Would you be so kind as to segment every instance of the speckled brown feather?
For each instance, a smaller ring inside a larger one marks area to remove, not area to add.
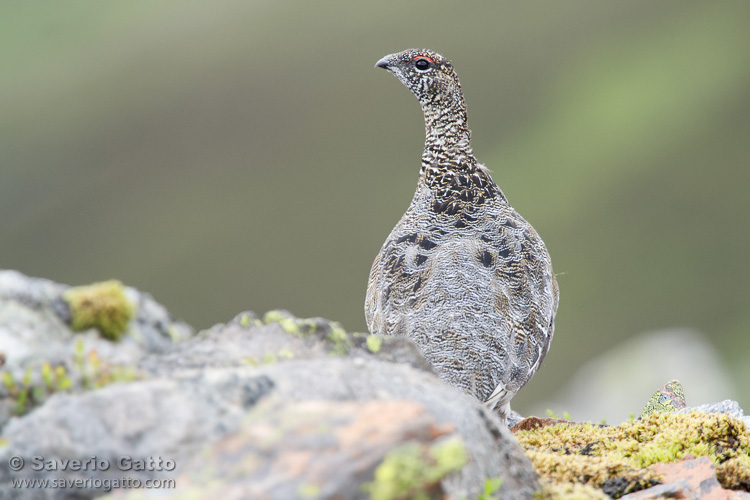
[[[510,205],[485,168],[477,162],[471,149],[467,117],[460,83],[450,62],[434,51],[411,49],[382,58],[377,65],[390,71],[418,98],[425,116],[426,138],[419,181],[411,204],[383,245],[372,266],[368,284],[365,311],[368,326],[372,334],[403,335],[415,341],[440,376],[453,385],[473,394],[491,407],[498,406],[503,420],[509,410],[509,401],[534,374],[545,357],[552,339],[558,299],[558,289],[546,247],[534,229]]]

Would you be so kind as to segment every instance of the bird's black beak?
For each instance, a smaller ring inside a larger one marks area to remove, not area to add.
[[[385,56],[378,61],[375,66],[380,68],[387,69],[389,68],[390,56]]]

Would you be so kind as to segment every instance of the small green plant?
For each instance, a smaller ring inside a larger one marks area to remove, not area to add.
[[[42,367],[41,372],[42,379],[46,387],[49,389],[51,388],[54,382],[52,375],[52,370],[49,364],[45,363]]]
[[[21,376],[15,376],[9,371],[0,372],[0,382],[10,396],[15,402],[14,413],[21,416],[42,403],[53,394],[60,392],[68,392],[78,388],[89,389],[96,389],[117,382],[126,382],[135,380],[142,377],[134,367],[110,363],[100,357],[95,350],[86,353],[83,338],[78,338],[74,346],[72,363],[67,367],[62,364],[54,366],[47,362],[35,368],[27,367]]]
[[[478,500],[491,500],[493,494],[499,490],[502,485],[503,479],[501,478],[490,478],[485,481],[484,488],[483,492],[479,495]]]
[[[64,366],[51,367],[50,363],[44,363],[39,369],[39,373],[36,378],[30,367],[26,368],[22,377],[17,381],[9,370],[2,373],[2,382],[9,394],[15,401],[14,413],[18,415],[26,414],[33,406],[41,404],[53,393],[70,390],[73,384]]]
[[[82,339],[78,339],[75,346],[73,364],[80,377],[83,388],[89,390],[97,389],[118,382],[128,382],[136,380],[141,377],[134,367],[110,363],[100,357],[95,349],[86,353]]]
[[[546,416],[552,419],[560,419],[560,418],[557,413],[550,409],[545,410]],[[562,414],[562,420],[571,421],[572,421],[572,419],[570,413],[566,411],[565,410]]]
[[[15,388],[15,381],[13,375],[8,371],[4,371],[2,374],[2,380],[3,384],[9,392],[12,392]]]

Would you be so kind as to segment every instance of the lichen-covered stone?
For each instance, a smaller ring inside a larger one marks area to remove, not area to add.
[[[601,426],[589,424],[560,424],[515,433],[542,478],[557,483],[577,482],[600,488],[609,495],[616,497],[654,485],[659,479],[658,473],[647,467],[653,464],[679,461],[687,456],[708,456],[720,469],[727,463],[733,477],[748,477],[747,460],[750,455],[747,428],[743,421],[724,414],[708,414],[696,412],[677,414],[656,412],[639,421],[629,421],[617,426]],[[727,479],[731,473],[723,473],[720,480],[725,487],[732,487]]]
[[[750,429],[750,417],[746,416],[743,410],[737,401],[731,400],[725,400],[720,402],[704,404],[692,407],[684,408],[676,411],[676,413],[687,413],[693,411],[705,413],[722,413],[738,419],[742,419]]]
[[[750,498],[750,494],[743,492],[733,492],[720,482],[717,478],[717,468],[709,457],[688,457],[680,461],[667,464],[654,464],[651,468],[659,474],[664,484],[687,484],[686,498],[714,499],[731,499]]]
[[[655,500],[678,499],[694,499],[699,498],[693,488],[683,479],[677,481],[664,484],[660,484],[637,492],[628,494],[622,497],[621,500]]]
[[[683,386],[678,380],[670,380],[653,395],[644,408],[638,418],[643,418],[655,412],[662,411],[669,412],[673,412],[687,407]]]
[[[365,445],[363,438],[376,446],[381,437],[380,430],[402,428],[429,421],[426,434],[424,473],[413,491],[441,491],[452,498],[478,498],[486,491],[492,492],[483,498],[531,499],[539,487],[533,467],[507,429],[478,400],[442,382],[430,369],[416,347],[407,339],[384,338],[376,354],[367,345],[368,336],[345,332],[338,324],[317,318],[307,320],[280,313],[265,316],[268,322],[247,311],[225,325],[218,325],[176,345],[169,352],[144,358],[136,365],[145,377],[125,384],[112,384],[80,395],[56,393],[38,410],[12,421],[0,437],[8,442],[0,451],[0,465],[16,454],[38,454],[63,459],[94,454],[106,457],[123,454],[145,456],[160,455],[184,465],[202,449],[222,463],[236,464],[237,484],[245,485],[245,472],[254,487],[262,488],[269,475],[246,468],[259,456],[265,456],[258,440],[242,441],[241,436],[249,421],[269,440],[267,453],[280,453],[293,462],[306,445],[317,443],[327,446],[328,457],[347,458],[341,462],[361,472],[347,476],[348,486],[336,480],[343,468],[338,466],[323,480],[311,473],[316,467],[296,468],[295,490],[277,498],[331,498],[328,492],[342,488],[340,497],[353,498],[351,486],[365,495],[363,484],[376,482],[375,471],[393,447],[408,444],[408,437],[395,443],[384,439],[384,447],[357,457],[370,464],[360,469],[347,453]],[[229,488],[217,496],[208,493],[212,485],[227,483],[221,468],[198,465],[189,474],[190,491],[202,492],[201,498],[233,498]],[[11,489],[9,481],[15,474],[0,468],[0,497],[26,500],[28,490]],[[88,499],[103,492],[69,488],[54,490],[50,499]],[[364,419],[351,417],[363,426],[344,426],[348,408],[381,408]],[[466,460],[455,461],[456,440],[447,448],[436,446],[441,435],[459,438]],[[235,455],[212,446],[222,439],[241,444]],[[169,490],[136,490],[126,492],[134,497],[169,495]],[[309,440],[291,440],[285,453],[281,442],[290,429]],[[325,411],[304,413],[302,408],[320,403]],[[411,407],[419,407],[419,416],[407,417]],[[258,404],[275,400],[274,411]],[[335,429],[347,428],[345,440]],[[312,459],[314,466],[326,465]],[[74,477],[61,473],[60,478]]]
[[[166,352],[172,345],[193,335],[193,329],[172,317],[167,310],[147,294],[115,282],[73,288],[44,279],[29,277],[15,271],[1,270],[0,275],[0,344],[4,358],[0,380],[0,430],[13,415],[21,415],[38,406],[54,393],[95,389],[111,383],[133,380],[140,376],[136,364],[149,354]]]

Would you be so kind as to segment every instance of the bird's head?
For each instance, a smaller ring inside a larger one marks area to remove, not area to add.
[[[396,76],[418,99],[423,107],[433,105],[458,104],[463,105],[463,99],[459,80],[450,61],[433,51],[426,49],[410,49],[385,56],[376,63],[376,67],[384,68]]]

